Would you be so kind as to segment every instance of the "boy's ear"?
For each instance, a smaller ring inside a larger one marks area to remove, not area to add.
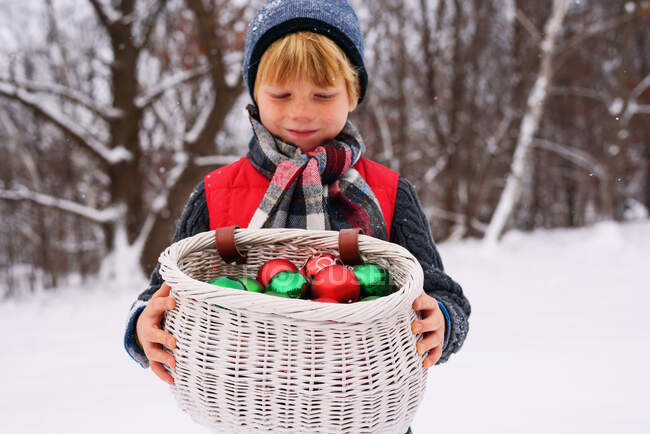
[[[357,108],[358,104],[358,97],[356,100],[352,101],[350,101],[350,97],[348,94],[349,106],[349,112],[352,112]],[[357,88],[357,95],[359,95],[360,90],[361,89]]]
[[[350,113],[354,111],[358,105],[358,100],[354,100],[356,101],[349,101],[349,111]]]

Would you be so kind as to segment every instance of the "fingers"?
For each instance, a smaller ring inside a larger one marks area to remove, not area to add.
[[[163,364],[167,365],[171,369],[175,368],[176,364],[175,358],[167,352],[162,350],[159,345],[150,345],[144,350],[149,360],[152,371],[162,380],[169,384],[174,382],[173,378],[164,368]]]
[[[412,306],[414,310],[418,311],[425,310],[434,310],[439,308],[436,299],[432,297],[425,293],[423,293],[415,299]]]
[[[162,314],[165,311],[173,309],[176,305],[175,299],[171,297],[164,297],[160,297],[152,298],[147,305],[145,309],[142,314],[151,317],[155,318],[159,318]]]
[[[444,327],[444,316],[440,310],[440,308],[436,299],[424,293],[414,300],[413,305],[414,310],[422,312],[422,319],[420,320],[413,321],[411,326],[413,333],[422,333],[434,331]]]
[[[143,349],[145,344],[159,344],[164,346],[170,349],[176,349],[176,341],[173,336],[169,333],[164,331],[159,328],[152,326],[144,329],[142,335],[144,336],[139,336],[139,338],[143,344]]]
[[[423,354],[427,351],[429,353],[423,361],[423,367],[427,368],[434,365],[441,357],[444,340],[444,332],[437,330],[437,331],[426,334],[424,338],[417,343],[416,348],[418,354]]]
[[[166,297],[169,296],[171,288],[166,282],[163,282],[163,283],[159,289],[152,295],[152,298],[162,297]]]
[[[434,350],[430,351],[428,355],[423,361],[423,366],[424,368],[428,368],[436,364],[440,358],[442,354],[442,346],[437,346]]]
[[[421,320],[416,320],[412,322],[411,326],[413,333],[417,334],[436,331],[440,329],[444,329],[445,323],[444,316],[440,310],[432,310],[428,311],[426,316]]]
[[[176,364],[175,358],[167,352],[162,350],[160,346],[152,345],[146,351],[146,355],[150,362],[156,362],[167,365],[171,369],[175,368]]]
[[[442,347],[444,340],[444,336],[442,332],[438,330],[438,331],[425,334],[425,337],[416,344],[416,349],[419,354],[423,354],[428,351],[438,346]]]
[[[172,376],[165,370],[161,363],[157,362],[151,361],[150,366],[153,372],[163,381],[169,384],[173,384],[174,380]]]

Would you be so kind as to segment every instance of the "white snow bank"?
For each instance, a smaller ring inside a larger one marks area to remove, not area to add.
[[[463,349],[446,364],[430,369],[428,389],[412,428],[417,434],[430,433],[650,433],[648,403],[650,352],[649,286],[645,275],[650,256],[650,220],[621,224],[605,223],[579,230],[538,231],[531,234],[509,233],[500,244],[487,250],[476,240],[439,245],[448,273],[462,284],[472,304],[471,331]],[[203,433],[208,432],[178,410],[168,387],[131,360],[122,348],[123,325],[131,301],[145,284],[135,280],[130,288],[118,287],[107,282],[88,288],[72,288],[39,295],[31,299],[0,304],[0,329],[4,331],[0,363],[3,375],[0,391],[0,425],[3,433]]]

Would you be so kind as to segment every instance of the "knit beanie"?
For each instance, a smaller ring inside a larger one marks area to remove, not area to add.
[[[347,0],[269,0],[257,13],[249,26],[245,48],[245,54],[242,73],[252,99],[254,101],[253,93],[258,65],[265,50],[275,41],[288,34],[303,31],[309,31],[326,36],[335,42],[344,52],[354,66],[358,69],[360,90],[358,103],[361,102],[365,94],[368,79],[364,63],[364,55],[363,38],[358,18]]]

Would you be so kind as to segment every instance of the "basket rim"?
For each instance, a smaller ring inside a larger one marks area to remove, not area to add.
[[[199,233],[171,244],[159,256],[160,272],[165,282],[171,286],[173,292],[178,298],[219,305],[232,311],[274,315],[308,321],[329,321],[358,324],[373,321],[411,309],[413,301],[422,293],[423,283],[423,271],[417,259],[402,246],[361,234],[357,237],[361,256],[391,254],[392,260],[401,261],[408,271],[409,281],[394,293],[375,300],[345,304],[319,303],[311,300],[278,298],[262,294],[221,287],[194,279],[180,270],[179,262],[189,254],[215,248],[215,230]],[[263,245],[267,243],[289,243],[327,249],[338,249],[338,231],[277,228],[240,228],[234,230],[235,242],[244,251],[248,245]]]

